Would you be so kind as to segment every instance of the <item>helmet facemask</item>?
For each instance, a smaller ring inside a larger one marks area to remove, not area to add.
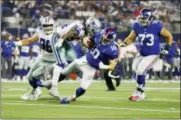
[[[138,18],[139,20],[140,25],[144,27],[144,26],[148,26],[152,20],[152,13],[149,11],[145,12],[143,11],[139,16]]]
[[[43,27],[43,29],[46,35],[48,35],[52,33],[53,31],[53,24],[46,24],[48,25],[44,24]]]
[[[53,18],[52,18],[48,16],[49,17],[45,17],[42,23],[42,26],[44,31],[46,35],[48,35],[52,33],[53,33],[54,26],[54,22]]]

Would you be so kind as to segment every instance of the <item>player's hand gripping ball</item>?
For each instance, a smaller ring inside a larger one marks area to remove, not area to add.
[[[88,36],[83,38],[83,43],[84,47],[89,48],[93,48],[94,44],[93,40],[90,40],[92,39]]]

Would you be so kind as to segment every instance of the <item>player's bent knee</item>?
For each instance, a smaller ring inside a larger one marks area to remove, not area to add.
[[[138,75],[145,75],[146,74],[144,69],[140,70],[137,70],[136,73]]]
[[[80,87],[81,87],[86,90],[87,88],[88,90],[89,85],[90,87],[91,81],[92,80],[88,80],[83,82],[82,82]]]

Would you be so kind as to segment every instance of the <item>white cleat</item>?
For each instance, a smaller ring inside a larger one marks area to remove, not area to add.
[[[33,93],[35,94],[29,99],[32,100],[37,100],[42,94],[42,92],[40,88],[39,87],[35,89],[37,90]]]
[[[61,99],[57,88],[54,84],[50,89],[49,92],[50,95],[59,100]]]
[[[29,100],[33,94],[35,90],[36,89],[33,89],[31,90],[27,93],[21,96],[21,99],[24,100]]]
[[[21,99],[24,100],[36,100],[40,97],[42,93],[40,89],[41,88],[35,88],[37,89],[33,89],[31,90],[27,93],[21,96]]]

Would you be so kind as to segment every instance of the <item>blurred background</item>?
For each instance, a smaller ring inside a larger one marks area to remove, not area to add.
[[[7,46],[7,41],[9,40],[16,41],[25,38],[30,37],[41,24],[42,19],[47,16],[52,16],[56,21],[56,26],[70,23],[76,20],[81,20],[88,17],[93,16],[99,19],[102,23],[102,28],[114,27],[117,31],[117,40],[118,44],[125,39],[125,38],[129,33],[131,29],[131,25],[137,20],[137,16],[139,15],[139,11],[143,8],[148,8],[153,11],[154,19],[158,19],[162,21],[165,28],[170,30],[174,37],[174,42],[172,46],[171,50],[168,55],[158,61],[151,71],[149,71],[147,79],[154,80],[180,80],[180,74],[181,76],[180,67],[180,33],[180,0],[156,1],[152,1],[146,0],[142,1],[130,0],[122,1],[110,0],[90,1],[92,0],[84,1],[74,1],[66,0],[68,1],[48,0],[1,0],[1,10],[2,14],[1,23],[1,67],[1,77],[4,79],[22,81],[26,81],[25,77],[32,64],[36,59],[40,51],[39,44],[37,43],[27,46],[22,47],[14,50],[11,46]],[[137,55],[139,48],[139,44],[134,44],[123,49],[120,56],[121,62],[122,79],[127,80],[132,80],[132,66],[134,57]],[[95,75],[95,80],[103,79],[102,71],[97,71]],[[81,53],[77,53],[77,57],[81,57],[84,53],[81,47],[76,47],[76,51],[78,51]],[[78,79],[78,76],[74,73],[70,75],[70,79]],[[164,43],[165,39],[161,39],[161,48],[165,45]],[[80,46],[80,44],[74,41],[72,44],[74,46]]]

